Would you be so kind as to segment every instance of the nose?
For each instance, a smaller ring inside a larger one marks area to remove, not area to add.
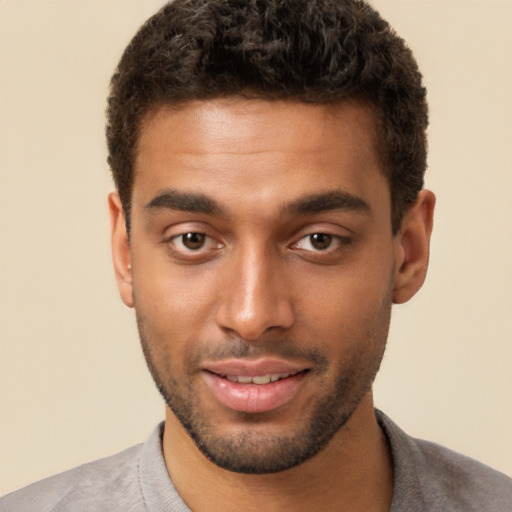
[[[284,263],[277,258],[253,248],[234,256],[230,265],[225,269],[226,273],[222,277],[221,291],[216,311],[216,320],[219,327],[226,331],[233,332],[246,341],[256,341],[267,331],[288,329],[294,324],[294,311],[289,287],[282,267]]]

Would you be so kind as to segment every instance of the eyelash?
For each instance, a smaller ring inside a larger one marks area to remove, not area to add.
[[[343,247],[345,247],[353,241],[350,238],[335,234],[323,231],[318,231],[303,236],[296,242],[291,246],[300,250],[299,244],[304,241],[307,241],[312,248],[313,249],[301,249],[308,252],[320,254],[324,253],[325,254],[339,251]],[[327,247],[323,248],[314,248],[312,238],[319,235],[329,238],[329,243]],[[330,247],[334,244],[332,243],[336,244],[334,248]]]
[[[184,255],[186,257],[191,257],[203,255],[208,249],[204,249],[204,245],[210,243],[216,246],[209,250],[214,250],[222,248],[222,243],[216,241],[212,236],[200,231],[187,231],[170,237],[165,240],[164,241],[174,254]],[[189,248],[184,245],[184,237],[189,235],[199,235],[200,237],[204,237],[204,243],[196,249]],[[176,247],[176,243],[180,245],[180,248]]]

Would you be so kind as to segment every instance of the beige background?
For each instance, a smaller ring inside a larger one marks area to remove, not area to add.
[[[105,160],[103,112],[109,77],[121,52],[139,24],[161,4],[157,1],[0,0],[0,495],[39,478],[143,440],[164,412],[140,353],[132,312],[120,305],[111,271],[105,196],[112,187]],[[512,474],[512,197],[512,69],[512,1],[465,1],[377,0],[373,2],[415,50],[429,89],[431,116],[428,186],[437,192],[438,204],[430,274],[423,291],[409,304],[395,308],[389,349],[376,384],[376,403],[412,434],[438,441]]]

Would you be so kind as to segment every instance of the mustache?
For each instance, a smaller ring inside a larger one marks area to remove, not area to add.
[[[206,341],[198,343],[188,359],[187,366],[192,370],[201,366],[203,361],[214,362],[229,359],[244,359],[251,360],[267,357],[272,357],[292,361],[299,361],[307,363],[319,373],[323,373],[329,368],[329,360],[321,349],[319,345],[313,342],[301,343],[299,340],[270,335],[255,341],[248,341],[233,334],[221,340],[215,341]],[[136,310],[136,321],[143,350],[149,358],[149,347],[157,345],[157,340],[153,338],[152,334],[146,327],[145,317]]]
[[[219,342],[202,344],[194,358],[196,364],[199,365],[200,361],[217,361],[234,358],[239,359],[256,359],[264,357],[275,357],[288,360],[297,361],[305,361],[310,363],[320,371],[326,369],[329,365],[329,360],[315,344],[308,344],[308,348],[302,348],[297,342],[284,338],[276,338],[250,342],[238,337],[232,337]]]

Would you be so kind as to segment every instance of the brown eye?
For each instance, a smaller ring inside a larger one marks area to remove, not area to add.
[[[183,231],[163,241],[173,257],[178,261],[183,261],[193,263],[199,263],[215,257],[219,250],[223,248],[223,244],[213,237],[201,231]]]
[[[202,248],[205,244],[206,236],[202,233],[197,233],[189,232],[191,233],[186,233],[181,236],[183,246],[191,250],[197,250]]]
[[[317,250],[324,250],[330,247],[332,243],[332,235],[324,233],[315,233],[309,236],[310,243],[313,248]]]
[[[313,231],[305,235],[292,245],[290,249],[297,250],[299,255],[306,260],[314,263],[327,264],[335,263],[341,261],[346,252],[353,243],[351,238],[341,235],[320,231]]]

